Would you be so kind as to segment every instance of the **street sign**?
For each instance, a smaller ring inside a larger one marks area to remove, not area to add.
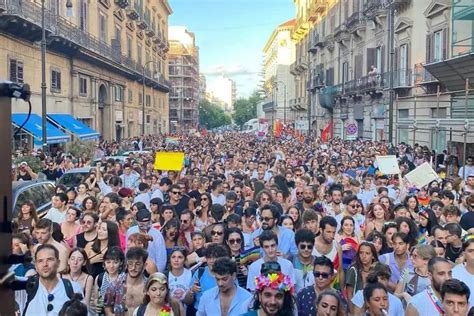
[[[349,140],[354,140],[357,138],[358,134],[358,127],[356,123],[348,123],[345,128],[346,135],[346,139]]]

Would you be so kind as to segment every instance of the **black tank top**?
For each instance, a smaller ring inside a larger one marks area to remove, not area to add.
[[[87,244],[93,242],[94,242],[97,237],[92,240],[88,241],[85,238],[84,233],[79,233],[81,234],[76,235],[77,245],[77,247],[84,249]]]

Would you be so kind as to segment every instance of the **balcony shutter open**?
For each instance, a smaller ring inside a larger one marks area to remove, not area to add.
[[[426,63],[430,63],[433,57],[432,50],[432,34],[427,34],[426,37]]]
[[[358,79],[362,77],[363,76],[362,72],[363,62],[363,56],[361,55],[356,55],[355,58],[354,63],[355,61],[354,70],[354,74],[355,78],[353,79]]]
[[[376,49],[374,48],[367,48],[367,73],[370,72],[371,66],[374,65],[375,65],[375,59]]]
[[[443,56],[442,54],[443,60],[446,60],[448,57],[448,35],[447,28],[446,28],[444,29],[443,30],[442,36],[443,44]]]

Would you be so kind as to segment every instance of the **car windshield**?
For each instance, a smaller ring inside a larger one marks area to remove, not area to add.
[[[85,178],[88,174],[89,173],[66,173],[68,174],[64,174],[62,178],[60,179],[59,184],[63,184],[67,187],[77,187]]]

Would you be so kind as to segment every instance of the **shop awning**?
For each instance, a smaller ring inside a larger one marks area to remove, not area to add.
[[[455,91],[459,92],[466,89],[466,79],[469,79],[469,89],[474,89],[474,53],[470,53],[445,60],[424,65],[425,68],[445,86],[450,91]]]
[[[35,143],[42,143],[42,119],[38,114],[31,113],[30,117],[23,127],[23,130],[29,134],[35,139]],[[59,129],[49,122],[47,122],[46,125],[47,140],[47,144],[53,144],[62,143],[70,141],[70,136],[64,133]],[[12,122],[16,127],[20,127],[25,121],[28,115],[27,113],[12,113]]]
[[[91,140],[98,139],[101,135],[99,133],[85,124],[76,119],[72,116],[68,114],[48,114],[48,117],[52,122],[54,124],[73,134],[82,140]]]

